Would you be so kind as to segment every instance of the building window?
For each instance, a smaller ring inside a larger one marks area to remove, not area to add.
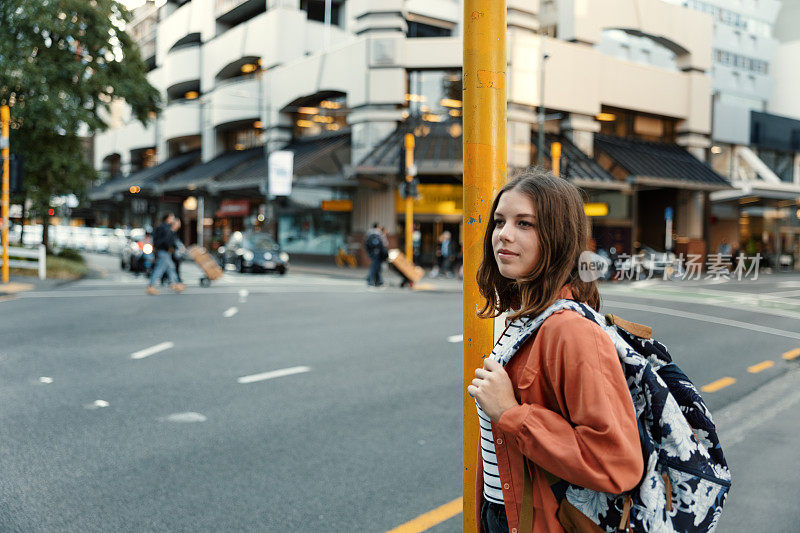
[[[763,149],[758,149],[758,156],[783,182],[793,183],[793,154],[790,152],[784,152],[775,150]]]
[[[407,37],[411,38],[430,37],[450,37],[452,34],[452,30],[450,29],[414,21],[408,21],[407,26],[408,28],[407,33]]]
[[[715,62],[719,64],[765,75],[768,74],[768,62],[721,50],[715,50],[714,55]]]
[[[303,100],[296,105],[284,110],[292,113],[294,126],[293,131],[294,138],[304,138],[313,137],[342,130],[347,127],[347,111],[345,105],[345,95],[338,96],[316,97]]]
[[[460,70],[413,70],[408,72],[408,83],[409,89],[406,95],[409,115],[427,122],[461,121],[462,101],[462,79]]]
[[[325,22],[325,0],[301,0],[301,10],[306,11],[308,20],[312,20],[320,22]],[[331,4],[331,25],[340,26],[340,4],[332,1]]]
[[[704,1],[698,0],[688,0],[683,2],[683,5],[695,10],[711,14],[715,21],[738,29],[742,29],[751,34],[767,37],[771,37],[771,27],[769,23],[743,15],[737,12],[712,5]]]
[[[650,141],[675,143],[676,119],[615,108],[603,106],[601,114],[597,117],[601,124],[601,133],[603,134],[626,138],[635,138]]]
[[[240,151],[264,145],[264,138],[263,129],[254,127],[261,124],[255,124],[252,126],[224,132],[222,134],[225,151]]]

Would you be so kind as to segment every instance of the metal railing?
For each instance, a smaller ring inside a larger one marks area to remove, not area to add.
[[[9,266],[14,268],[38,270],[38,275],[39,279],[46,279],[46,249],[44,245],[40,245],[36,248],[9,247]],[[0,265],[2,265],[2,259],[0,256]],[[20,259],[12,259],[10,258],[22,258]]]

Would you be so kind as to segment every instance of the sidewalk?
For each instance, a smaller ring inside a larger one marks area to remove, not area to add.
[[[800,491],[797,480],[797,471],[800,461],[797,451],[797,433],[800,426],[800,367],[794,368],[745,397],[714,413],[721,441],[732,475],[733,484],[721,517],[718,531],[736,533],[759,531],[787,532],[798,531],[800,512],[797,503]]]
[[[12,296],[18,293],[34,290],[45,290],[52,289],[65,284],[72,282],[76,280],[52,279],[47,279],[41,280],[35,276],[13,276],[8,284],[4,284],[0,283],[0,296]]]
[[[362,280],[366,283],[369,268],[363,267],[352,268],[346,267],[338,267],[334,265],[309,262],[292,262],[289,267],[289,276],[293,272],[342,279],[355,279]],[[446,291],[462,291],[462,282],[457,277],[451,278],[429,278],[430,271],[426,269],[426,274],[416,285],[421,288],[426,286],[429,290]],[[384,264],[383,275],[384,282],[390,287],[398,287],[402,279],[388,264]]]

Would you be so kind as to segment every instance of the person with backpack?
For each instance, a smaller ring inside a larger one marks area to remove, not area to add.
[[[692,384],[672,363],[664,346],[650,339],[650,328],[599,314],[600,298],[596,281],[579,269],[579,255],[588,248],[589,227],[580,193],[571,183],[542,170],[530,169],[508,183],[495,197],[483,244],[484,257],[477,274],[478,288],[486,301],[478,316],[489,319],[508,312],[507,327],[466,391],[475,399],[479,418],[480,445],[476,466],[477,531],[525,533],[627,531],[711,531],[715,526],[731,480],[709,414]]]
[[[368,286],[372,286],[379,287],[383,285],[381,271],[383,261],[388,257],[388,242],[384,232],[380,224],[376,222],[368,232],[365,238],[365,250],[370,259],[370,267],[367,280]]]
[[[158,291],[154,286],[161,278],[166,273],[169,279],[171,289],[176,292],[181,292],[186,288],[183,284],[178,282],[174,263],[172,257],[172,251],[176,245],[176,235],[172,229],[172,225],[175,220],[173,213],[168,213],[162,217],[162,223],[153,231],[153,245],[156,255],[156,263],[146,291],[148,295],[159,295]]]

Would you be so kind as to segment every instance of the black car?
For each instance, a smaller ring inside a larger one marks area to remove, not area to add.
[[[289,255],[281,250],[270,234],[258,232],[237,232],[233,233],[224,246],[218,249],[223,267],[227,269],[234,269],[240,272],[277,272],[282,275],[286,273],[289,261]]]

